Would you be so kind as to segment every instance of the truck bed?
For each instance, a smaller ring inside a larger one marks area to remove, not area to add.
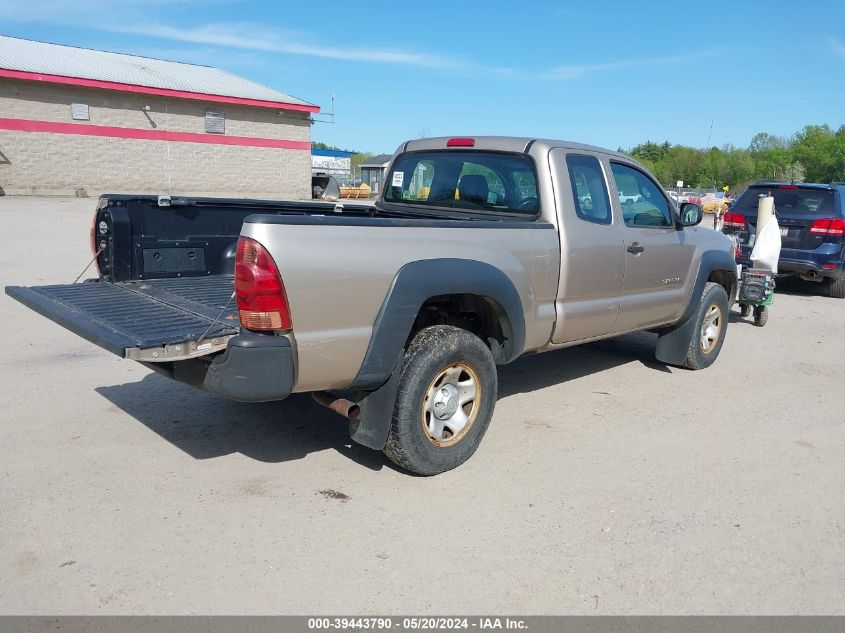
[[[233,294],[233,275],[214,275],[206,277],[169,278],[112,283],[103,280],[74,284],[29,287],[11,286],[6,288],[6,293],[37,312],[101,347],[119,356],[139,360],[164,360],[203,355],[225,346],[225,341],[240,330]]]
[[[32,287],[6,286],[8,295],[77,334],[119,356],[141,361],[161,362],[191,358],[224,350],[228,340],[240,330],[233,294],[233,270],[238,238],[245,218],[256,213],[302,216],[342,213],[358,217],[370,217],[374,210],[368,206],[315,202],[106,194],[99,199],[92,227],[99,279],[83,283]]]

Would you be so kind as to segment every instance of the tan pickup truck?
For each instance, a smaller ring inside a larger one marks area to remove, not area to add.
[[[688,203],[677,209],[656,180],[640,165],[623,154],[566,141],[501,137],[457,137],[409,141],[400,146],[386,172],[385,185],[376,205],[114,195],[100,197],[92,227],[92,245],[100,277],[73,285],[5,288],[12,297],[96,344],[184,383],[239,401],[282,400],[293,392],[313,392],[316,400],[347,417],[353,440],[381,451],[400,466],[420,474],[436,474],[458,466],[475,452],[492,418],[497,396],[497,367],[527,353],[547,351],[639,330],[657,332],[656,357],[663,362],[698,370],[715,362],[724,341],[737,275],[730,241],[719,233],[700,227],[701,209]],[[621,205],[622,191],[638,199]]]

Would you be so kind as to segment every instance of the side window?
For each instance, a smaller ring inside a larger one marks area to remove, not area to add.
[[[626,225],[634,227],[651,227],[658,228],[675,226],[669,203],[657,185],[643,173],[628,166],[617,163],[611,163],[611,167],[623,213],[623,218]]]
[[[593,156],[569,154],[566,159],[573,194],[576,213],[579,218],[591,222],[609,225],[612,221],[611,207],[603,174],[598,160]]]

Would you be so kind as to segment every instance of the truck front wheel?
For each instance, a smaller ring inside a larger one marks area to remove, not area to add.
[[[495,363],[489,348],[471,332],[451,326],[438,325],[426,328],[417,333],[406,351],[401,369],[400,382],[389,435],[383,452],[396,464],[412,472],[423,475],[435,475],[454,468],[466,461],[476,450],[488,427],[493,414],[497,395],[497,375]]]
[[[707,282],[704,288],[695,318],[695,322],[685,361],[683,366],[693,370],[703,369],[713,364],[718,356],[724,341],[728,320],[728,296],[724,288],[717,283]]]

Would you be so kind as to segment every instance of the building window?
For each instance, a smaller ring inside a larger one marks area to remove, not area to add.
[[[72,120],[76,120],[85,121],[89,120],[89,108],[88,104],[78,103],[71,103],[71,112]]]
[[[205,114],[205,132],[210,133],[221,134],[225,134],[225,118],[224,113],[216,111],[207,110]]]

